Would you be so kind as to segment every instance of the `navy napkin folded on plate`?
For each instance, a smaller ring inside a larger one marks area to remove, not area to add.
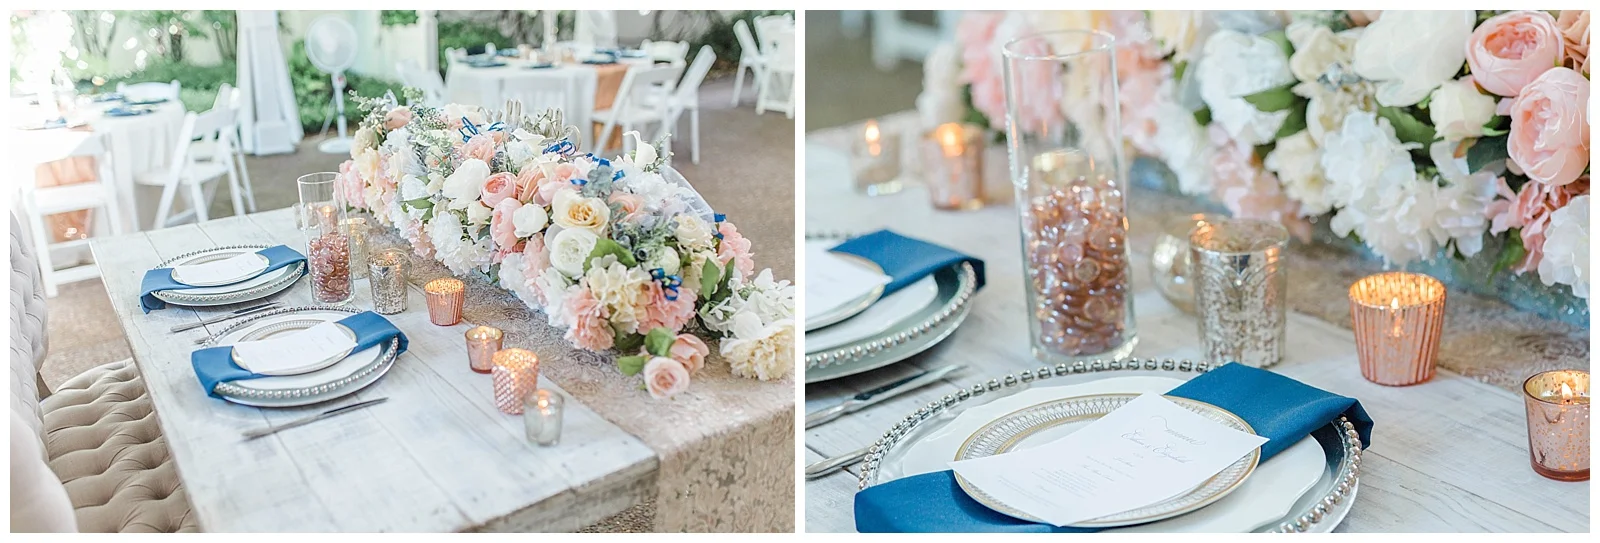
[[[145,313],[166,307],[165,302],[153,295],[156,291],[177,290],[197,288],[177,282],[172,277],[172,268],[157,268],[146,272],[141,285],[141,306]],[[277,245],[256,252],[267,257],[270,262],[262,274],[305,261],[305,256],[285,245]]]
[[[221,398],[213,391],[220,382],[253,379],[267,376],[254,373],[240,367],[233,362],[233,348],[229,346],[218,346],[194,351],[191,355],[191,362],[200,383],[209,396]],[[336,321],[353,331],[356,337],[356,347],[350,352],[353,354],[384,343],[393,338],[399,338],[398,353],[404,353],[408,347],[408,338],[386,318],[374,312],[366,311]]]
[[[984,261],[974,257],[960,253],[942,246],[903,236],[888,230],[880,230],[875,232],[848,240],[834,247],[830,251],[856,255],[878,264],[892,279],[884,288],[883,296],[887,296],[941,269],[960,262],[970,262],[977,276],[977,288],[982,288],[985,283]]]
[[[1248,422],[1258,434],[1270,439],[1262,448],[1262,463],[1342,415],[1354,424],[1365,446],[1370,445],[1372,421],[1357,400],[1327,392],[1267,370],[1231,363],[1194,378],[1166,394],[1206,402],[1231,412]],[[855,499],[856,528],[860,532],[964,532],[1071,533],[1100,531],[1096,529],[1060,527],[1017,519],[992,510],[969,497],[957,484],[952,471],[947,470],[903,478],[870,487],[857,493]]]

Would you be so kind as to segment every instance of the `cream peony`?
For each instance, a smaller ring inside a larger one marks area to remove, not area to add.
[[[582,229],[597,234],[603,233],[608,225],[610,218],[610,208],[603,199],[584,197],[576,191],[560,191],[555,194],[552,204],[552,222],[567,229]]]
[[[577,278],[583,275],[584,265],[599,239],[595,233],[586,229],[568,228],[556,233],[549,241],[549,247],[551,266],[570,278]]]
[[[1205,44],[1205,54],[1195,69],[1200,82],[1200,95],[1212,112],[1213,121],[1224,128],[1233,140],[1254,145],[1270,142],[1291,111],[1262,112],[1243,97],[1295,82],[1288,66],[1288,60],[1280,46],[1268,39],[1225,29],[1212,35]]]
[[[1471,10],[1449,11],[1386,11],[1380,19],[1367,26],[1355,46],[1354,70],[1363,77],[1377,82],[1376,100],[1384,106],[1411,106],[1421,101],[1435,88],[1454,77],[1466,59],[1465,44],[1472,33],[1477,15]]]
[[[722,340],[720,350],[723,357],[729,361],[733,373],[741,377],[756,378],[764,381],[784,378],[791,372],[794,355],[795,330],[793,320],[785,320],[762,327],[759,317],[749,313],[743,313],[737,316],[733,325],[734,337]]]
[[[645,286],[652,280],[647,272],[639,268],[630,268],[612,259],[596,259],[595,263],[584,277],[584,281],[595,300],[606,307],[611,322],[619,326],[619,331],[632,332],[647,332],[647,330],[636,330],[636,324],[644,314],[646,304],[650,302],[646,294]],[[599,265],[606,260],[610,261],[604,265]]]
[[[1190,60],[1194,55],[1196,47],[1201,44],[1203,25],[1205,12],[1188,10],[1151,10],[1149,14],[1151,34],[1159,45],[1163,54],[1172,53],[1175,61]]]
[[[1485,124],[1495,116],[1496,102],[1493,97],[1480,92],[1472,76],[1468,75],[1458,80],[1444,82],[1431,95],[1429,106],[1429,117],[1439,135],[1450,141],[1458,141],[1482,136]]]
[[[1326,182],[1319,162],[1321,154],[1319,146],[1313,140],[1309,131],[1302,131],[1294,135],[1278,140],[1275,149],[1264,158],[1264,166],[1275,173],[1282,183],[1284,193],[1291,199],[1300,203],[1300,217],[1321,215],[1332,210],[1333,204],[1326,191]]]
[[[512,221],[515,228],[515,235],[520,238],[525,238],[541,231],[548,225],[548,214],[542,206],[534,205],[523,205],[512,215]]]
[[[1583,195],[1572,199],[1568,204],[1552,213],[1543,246],[1544,257],[1538,267],[1540,279],[1546,286],[1558,283],[1569,285],[1576,296],[1587,299],[1590,279],[1589,196]]]
[[[451,175],[444,179],[441,193],[450,200],[448,207],[452,209],[465,209],[468,205],[476,202],[480,195],[484,185],[491,172],[489,165],[481,160],[469,159],[462,162]]]
[[[1157,104],[1154,116],[1156,123],[1155,144],[1160,157],[1175,174],[1179,183],[1181,193],[1192,195],[1210,194],[1212,187],[1209,162],[1212,152],[1206,130],[1195,121],[1192,112],[1173,102],[1162,102]]]

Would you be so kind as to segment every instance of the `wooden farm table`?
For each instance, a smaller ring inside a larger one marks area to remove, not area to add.
[[[601,416],[581,391],[561,384],[608,385],[609,373],[584,384],[553,378],[551,371],[571,355],[558,354],[545,359],[539,386],[562,391],[569,397],[559,446],[537,447],[525,439],[522,417],[502,414],[495,408],[490,377],[469,371],[463,337],[468,322],[444,328],[429,323],[422,289],[412,283],[405,312],[388,318],[410,338],[410,346],[387,375],[359,393],[319,405],[288,409],[259,409],[207,397],[189,365],[193,340],[216,332],[229,323],[173,334],[168,329],[242,306],[198,310],[174,307],[145,314],[139,310],[139,284],[144,272],[177,255],[222,244],[277,244],[304,247],[292,211],[285,209],[93,241],[95,257],[102,267],[106,288],[128,338],[195,514],[205,531],[547,531],[579,529],[637,504],[672,499],[662,467],[674,462],[658,436],[620,426]],[[790,425],[772,430],[792,434],[792,382],[753,384],[748,386],[791,387],[780,391],[788,408],[703,416],[701,426],[682,424],[708,437],[739,435],[762,415],[789,417]],[[387,403],[252,441],[241,440],[241,431],[276,424],[345,404],[387,396]],[[704,529],[733,515],[676,511],[672,519],[656,518],[662,529]],[[307,278],[273,298],[290,306],[313,304]],[[714,385],[696,383],[701,388],[674,399],[685,406],[714,394]],[[372,308],[367,280],[357,280],[354,308]],[[699,495],[698,488],[680,481],[678,492]],[[772,469],[793,474],[793,459]],[[792,500],[784,515],[792,526]]]
[[[1589,483],[1560,483],[1537,476],[1529,466],[1524,403],[1519,395],[1442,369],[1432,381],[1412,387],[1383,387],[1361,378],[1351,331],[1300,313],[1289,313],[1286,360],[1271,369],[1320,388],[1359,399],[1374,420],[1373,444],[1363,456],[1359,493],[1349,515],[1336,530],[1353,532],[1562,531],[1589,531]],[[1018,216],[1005,187],[992,187],[1003,201],[974,212],[941,212],[932,210],[925,190],[914,186],[894,195],[870,197],[853,192],[847,163],[849,138],[860,131],[859,125],[813,132],[806,140],[806,223],[811,231],[867,232],[886,227],[971,254],[986,261],[988,285],[974,296],[970,317],[947,340],[929,351],[888,368],[806,386],[806,411],[812,411],[921,371],[958,363],[969,366],[940,382],[805,432],[806,464],[868,446],[908,414],[959,388],[1011,372],[1042,366],[1029,353]],[[1200,358],[1196,318],[1178,311],[1152,288],[1148,272],[1149,242],[1130,235],[1138,339],[1136,358]],[[853,532],[853,503],[859,466],[806,483],[806,530],[814,532]]]

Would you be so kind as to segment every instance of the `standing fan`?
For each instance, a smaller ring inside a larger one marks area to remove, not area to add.
[[[308,30],[305,40],[305,52],[314,66],[330,75],[332,79],[334,116],[324,123],[322,131],[326,132],[331,122],[337,121],[338,137],[323,141],[317,148],[324,153],[338,154],[349,153],[352,144],[347,132],[347,124],[344,114],[345,106],[343,96],[346,85],[344,72],[352,66],[356,59],[356,31],[346,20],[325,15],[313,21]]]

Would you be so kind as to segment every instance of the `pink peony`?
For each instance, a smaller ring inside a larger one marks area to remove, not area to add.
[[[471,159],[475,158],[488,163],[492,161],[496,153],[496,148],[492,135],[479,133],[481,134],[472,136],[469,140],[459,146],[460,153],[466,158]]]
[[[1563,57],[1563,45],[1562,36],[1553,17],[1543,11],[1512,11],[1488,19],[1473,32],[1466,45],[1466,58],[1476,82],[1485,90],[1500,96],[1517,96],[1525,86],[1546,71],[1560,64]]]
[[[718,248],[718,260],[721,265],[726,266],[730,260],[735,262],[735,266],[741,273],[743,277],[751,277],[754,273],[754,264],[751,252],[751,242],[741,235],[733,224],[729,222],[718,223],[718,232],[722,234],[721,244]]]
[[[384,125],[385,129],[391,131],[399,129],[409,123],[413,119],[414,113],[406,106],[398,106],[386,113],[384,120]]]
[[[679,334],[675,340],[669,351],[671,358],[677,361],[692,374],[697,372],[703,367],[705,358],[709,353],[709,347],[699,338],[691,334]]]
[[[1589,68],[1588,55],[1590,41],[1589,29],[1590,23],[1590,12],[1586,10],[1562,10],[1555,23],[1561,33],[1566,56],[1569,60],[1568,66],[1586,76],[1590,74]]]
[[[1573,198],[1589,193],[1589,179],[1585,177],[1564,185],[1549,185],[1533,181],[1524,184],[1519,193],[1513,193],[1502,177],[1498,180],[1497,193],[1501,197],[1490,204],[1487,212],[1491,219],[1490,234],[1499,234],[1513,228],[1520,228],[1519,234],[1526,252],[1524,258],[1513,268],[1518,274],[1536,270],[1543,257],[1542,249],[1551,214],[1556,210],[1566,206]]]
[[[512,219],[515,212],[522,207],[521,203],[512,198],[503,198],[499,203],[493,206],[490,225],[490,236],[496,249],[501,253],[509,253],[518,241],[515,231],[515,227]],[[503,254],[498,256],[503,259]]]
[[[587,288],[580,288],[566,297],[565,308],[572,325],[565,334],[566,339],[581,348],[592,351],[601,351],[611,348],[614,344],[614,332],[608,321],[604,304],[600,303]]]
[[[509,199],[515,201],[514,195],[516,191],[516,178],[507,172],[501,172],[490,175],[486,180],[481,190],[480,199],[484,205],[492,208],[497,206],[501,201]]]
[[[1110,31],[1117,40],[1117,64],[1120,110],[1124,135],[1138,152],[1154,156],[1160,154],[1156,144],[1157,114],[1161,100],[1159,93],[1162,84],[1173,76],[1172,64],[1163,61],[1161,48],[1152,38],[1142,12],[1132,11],[1114,11],[1110,18]]]
[[[1562,67],[1548,70],[1526,86],[1510,107],[1511,125],[1508,143],[1508,155],[1531,179],[1557,185],[1573,182],[1587,168],[1589,161],[1590,127],[1586,110],[1589,102],[1590,82],[1573,70]]]
[[[1005,95],[999,49],[1004,43],[996,43],[995,36],[997,29],[1005,17],[1004,13],[998,12],[972,11],[963,15],[956,28],[956,39],[961,47],[962,70],[960,81],[970,84],[971,98],[974,107],[987,116],[992,129],[1005,130]]]
[[[345,160],[339,167],[339,175],[335,184],[346,204],[352,207],[365,208],[364,197],[365,183],[355,168],[353,160]]]
[[[1300,240],[1310,241],[1311,225],[1299,216],[1299,204],[1287,196],[1282,190],[1280,181],[1270,172],[1262,168],[1254,156],[1252,147],[1233,142],[1219,125],[1212,124],[1209,132],[1213,145],[1218,147],[1211,160],[1213,191],[1234,217],[1278,221]]]
[[[578,191],[577,187],[568,182],[556,180],[546,181],[539,185],[531,202],[536,205],[549,206],[553,203],[556,193],[565,190]]]
[[[690,383],[690,375],[688,370],[679,362],[671,358],[661,357],[655,357],[648,361],[643,370],[643,374],[648,392],[654,398],[659,400],[668,399],[686,390]]]
[[[680,330],[694,318],[695,312],[696,295],[688,289],[679,289],[676,300],[667,299],[665,290],[658,281],[650,281],[646,287],[646,297],[649,302],[644,305],[644,314],[640,319],[638,325],[640,330],[649,330],[660,327],[675,331]]]

